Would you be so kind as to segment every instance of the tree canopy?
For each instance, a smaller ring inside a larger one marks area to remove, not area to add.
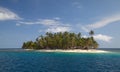
[[[97,40],[96,42],[92,36],[91,37],[87,37],[87,38],[82,37],[81,33],[76,34],[74,33],[65,32],[51,33],[47,32],[44,36],[42,35],[37,38],[36,37],[36,41],[30,41],[24,42],[22,48],[25,49],[94,49],[98,48],[99,44],[97,42]],[[94,31],[90,31],[90,33],[88,34],[93,35],[94,33]]]

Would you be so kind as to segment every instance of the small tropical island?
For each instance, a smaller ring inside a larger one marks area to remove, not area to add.
[[[101,52],[105,52],[100,50],[99,51],[95,49],[98,48],[99,44],[97,42],[94,38],[93,35],[94,35],[94,31],[92,29],[89,33],[90,36],[88,37],[82,37],[81,33],[75,34],[77,33],[63,32],[53,33],[47,32],[44,36],[42,35],[35,39],[37,40],[33,41],[28,41],[23,43],[22,48],[28,50],[37,50],[47,52],[90,52],[88,51],[92,52],[90,51]]]

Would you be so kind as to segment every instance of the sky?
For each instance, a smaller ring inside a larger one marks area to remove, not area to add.
[[[23,42],[30,41],[30,40],[34,41],[38,36],[43,35],[47,32],[53,32],[51,33],[62,32],[66,32],[64,31],[79,33],[77,32],[81,32],[83,37],[88,37],[89,35],[89,31],[92,30],[95,32],[94,36],[93,36],[95,40],[99,43],[99,48],[120,48],[120,4],[120,0],[0,0],[0,48],[21,48],[23,43]]]

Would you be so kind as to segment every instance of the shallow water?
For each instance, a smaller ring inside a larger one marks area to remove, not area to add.
[[[48,53],[44,52],[28,51],[26,51],[17,49],[9,50],[10,49],[5,50],[1,49],[0,52],[0,72],[120,72],[120,54],[118,50],[111,53],[64,53],[46,52]]]

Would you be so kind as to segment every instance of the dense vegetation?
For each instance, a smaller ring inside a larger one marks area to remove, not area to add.
[[[90,31],[90,33],[89,31],[90,37],[86,38],[82,37],[81,34],[81,33],[76,34],[74,33],[65,32],[61,33],[63,32],[55,33],[49,33],[47,32],[45,36],[42,36],[42,35],[37,38],[36,41],[33,42],[33,41],[24,42],[22,48],[25,49],[93,49],[98,48],[98,44],[94,39],[92,36],[94,33],[94,31]]]

